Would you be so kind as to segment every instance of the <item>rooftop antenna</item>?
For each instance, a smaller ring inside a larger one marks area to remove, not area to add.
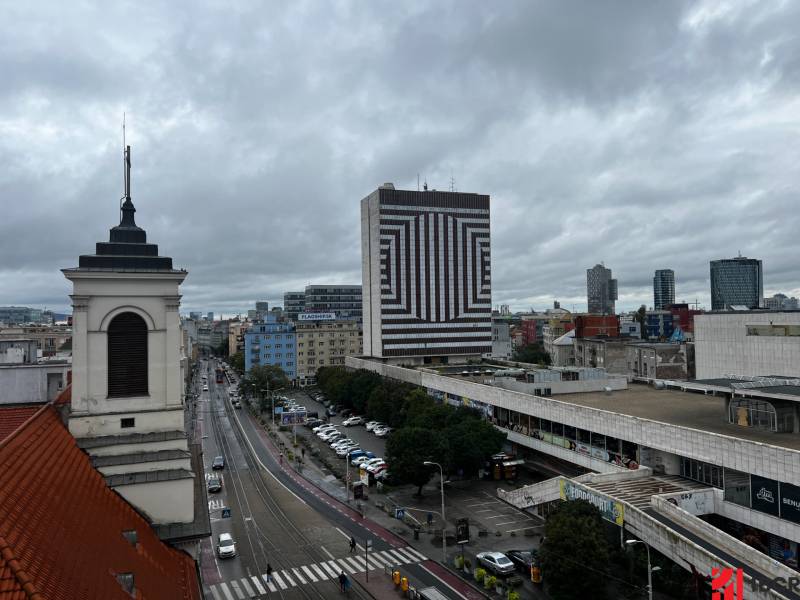
[[[424,181],[423,189],[424,191],[428,191],[428,187],[427,180]]]
[[[120,199],[120,204],[119,208],[120,212],[120,223],[122,219],[122,206],[123,202],[127,196],[127,169],[126,162],[127,164],[126,156],[127,158],[126,149],[126,114],[124,111],[123,116],[122,130],[123,138],[123,169],[124,195]]]
[[[420,176],[418,172],[417,175],[417,191],[420,191]]]
[[[455,192],[455,180],[453,176],[452,170],[451,169],[450,186],[450,192]]]

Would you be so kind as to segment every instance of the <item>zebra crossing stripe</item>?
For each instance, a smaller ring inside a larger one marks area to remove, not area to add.
[[[318,580],[316,576],[311,570],[309,567],[304,565],[305,566],[301,566],[302,571],[304,572],[305,576],[313,582],[317,582]]]
[[[352,574],[356,573],[356,570],[348,563],[345,560],[341,559],[337,559],[337,562],[341,564],[345,570],[346,569],[350,574]]]
[[[234,600],[232,593],[231,593],[226,584],[227,583],[220,583],[220,588],[225,596],[227,600]]]
[[[281,572],[283,577],[285,578],[288,583],[289,584],[293,587],[297,585],[292,578],[287,570],[282,570]]]
[[[251,580],[256,588],[259,594],[263,594],[267,592],[259,580],[257,576],[251,576]]]
[[[297,568],[292,568],[292,571],[297,579],[300,583],[300,584],[304,585],[308,583]]]
[[[214,598],[214,600],[222,600],[220,595],[218,591],[217,590],[215,585],[210,585],[210,590]]]
[[[241,582],[246,591],[247,595],[251,598],[255,596],[255,594],[247,579],[242,577]]]
[[[284,583],[282,579],[277,572],[273,572],[272,575],[276,582],[280,588],[280,589],[284,590],[288,587],[286,583]]]
[[[370,553],[370,558],[376,562],[381,569],[386,566],[390,566],[389,562],[384,558],[380,554],[380,552]]]
[[[370,568],[375,569],[381,569],[383,568],[383,564],[378,561],[375,557],[375,556],[371,554],[368,556],[370,567]]]
[[[411,546],[406,546],[404,549],[405,551],[413,556],[415,556],[417,560],[421,561],[425,561],[430,560],[426,556],[422,554]]]
[[[271,592],[276,592],[278,589],[274,582],[268,579],[265,573],[262,577],[263,578],[265,583]]]
[[[359,561],[352,557],[347,557],[343,560],[349,561],[348,562],[353,565],[356,570],[360,572],[361,571],[365,570],[363,563]]]
[[[235,580],[230,582],[231,587],[236,594],[238,596],[239,600],[243,600],[246,598],[245,597],[238,584]]]
[[[315,570],[318,575],[320,580],[324,580],[329,578],[328,577],[324,571],[318,566],[316,564],[312,564],[311,567]]]
[[[336,578],[338,575],[338,569],[331,568],[328,563],[324,561],[320,563],[324,570],[329,574],[331,578]]]
[[[407,562],[416,562],[417,558],[408,552],[407,552],[405,548],[395,548],[394,552],[404,557],[409,561]]]

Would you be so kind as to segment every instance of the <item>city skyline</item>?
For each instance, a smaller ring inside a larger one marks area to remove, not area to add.
[[[652,271],[668,264],[677,274],[675,300],[710,306],[709,261],[740,253],[764,260],[764,295],[800,296],[800,275],[793,257],[800,216],[793,210],[798,186],[794,168],[800,153],[790,134],[800,123],[796,108],[798,39],[792,35],[800,10],[795,4],[735,6],[716,11],[703,4],[636,7],[570,5],[559,7],[520,4],[513,10],[481,5],[416,5],[325,8],[316,13],[289,6],[267,14],[199,6],[191,23],[182,26],[172,7],[98,10],[50,6],[16,7],[0,29],[10,45],[2,61],[10,82],[0,99],[0,190],[5,198],[0,269],[0,305],[26,305],[66,312],[69,292],[57,269],[88,248],[67,224],[77,218],[88,239],[103,239],[122,194],[122,114],[127,113],[127,141],[134,147],[132,195],[147,231],[173,248],[172,256],[193,273],[184,284],[184,309],[243,314],[259,298],[281,306],[284,292],[302,289],[309,283],[360,284],[359,199],[386,180],[408,190],[427,182],[431,188],[469,190],[492,196],[493,305],[508,304],[513,311],[546,308],[558,299],[565,308],[585,309],[585,269],[600,261],[612,266],[619,281],[618,311],[652,305]],[[57,20],[62,26],[51,36],[33,39],[31,29]],[[345,31],[352,43],[334,45],[309,40],[340,39]],[[371,51],[376,30],[386,43],[382,52]],[[86,31],[114,31],[113,36],[86,36]]]

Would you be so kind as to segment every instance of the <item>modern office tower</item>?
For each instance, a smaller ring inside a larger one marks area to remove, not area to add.
[[[362,315],[362,285],[336,285],[310,285],[305,288],[304,297],[304,312],[331,312],[336,313],[337,318],[347,318],[360,319]]]
[[[447,362],[456,357],[460,360],[492,352],[490,232],[489,196],[474,193],[396,190],[392,184],[384,184],[361,201],[364,355],[406,363]]]
[[[596,314],[615,314],[615,302],[618,297],[617,280],[613,278],[611,269],[605,268],[603,264],[597,264],[592,268],[587,270],[587,294],[588,312]]]
[[[674,271],[671,269],[661,269],[655,271],[655,275],[653,280],[654,298],[654,310],[662,310],[668,306],[674,304],[675,300],[675,286]]]
[[[795,297],[788,297],[784,294],[780,293],[776,293],[772,297],[764,298],[763,306],[768,309],[773,310],[798,310],[798,299]]]
[[[305,305],[305,292],[286,292],[284,295],[284,311],[286,312],[287,318],[296,322],[298,314],[304,311]]]
[[[763,306],[763,268],[761,260],[739,256],[729,259],[711,260],[710,265],[711,297],[712,310],[724,310],[733,306],[743,306],[749,308],[757,308]]]

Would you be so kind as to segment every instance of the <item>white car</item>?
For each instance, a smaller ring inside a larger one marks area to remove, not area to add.
[[[371,431],[377,426],[382,425],[382,423],[377,421],[370,421],[365,424],[365,427],[367,431]]]
[[[360,448],[357,443],[356,445],[349,445],[338,448],[336,451],[337,456],[345,459],[350,452]]]
[[[312,431],[315,433],[319,433],[325,430],[332,429],[330,428],[335,428],[335,426],[331,424],[322,424],[313,428]]]
[[[202,391],[203,390],[204,392],[208,392],[209,390],[209,389],[208,385],[203,385]]]
[[[348,438],[344,438],[340,440],[337,440],[330,444],[331,448],[335,450],[342,446],[358,443],[353,440]]]
[[[343,434],[337,430],[329,430],[319,435],[321,440],[330,443],[340,438]]]
[[[352,426],[359,425],[363,424],[364,422],[363,418],[359,416],[352,416],[342,422],[342,425],[346,427]]]
[[[388,468],[386,461],[380,460],[382,461],[369,464],[366,468],[367,471],[374,474],[384,469]]]
[[[319,431],[317,434],[318,437],[323,440],[328,436],[339,433],[339,430],[334,427],[335,428],[329,428]]]
[[[483,552],[476,555],[481,564],[496,575],[502,575],[512,573],[515,571],[515,565],[507,556],[499,552]]]
[[[236,550],[234,541],[230,533],[221,533],[218,538],[217,553],[220,558],[231,558],[236,556]]]
[[[391,428],[387,427],[382,427],[384,428],[374,430],[375,435],[380,438],[383,438],[388,436],[391,431]]]
[[[377,457],[364,462],[360,465],[369,471],[371,467],[381,464],[385,464],[383,458]]]
[[[372,459],[366,455],[357,457],[351,461],[351,465],[355,467],[358,467],[364,463]]]

